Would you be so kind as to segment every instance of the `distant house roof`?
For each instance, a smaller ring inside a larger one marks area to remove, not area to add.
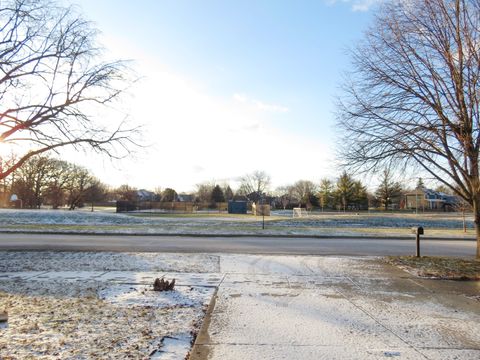
[[[181,202],[193,202],[194,198],[194,195],[192,194],[179,194],[177,197],[178,201]]]
[[[141,189],[137,191],[137,198],[142,201],[151,201],[155,200],[156,195],[155,193],[144,189]]]
[[[457,196],[437,191],[430,189],[425,188],[421,189],[416,190],[418,191],[411,192],[404,194],[407,196],[415,196],[419,195],[423,193],[425,197],[426,200],[433,201],[440,201],[449,204],[454,204],[458,203],[459,200]]]

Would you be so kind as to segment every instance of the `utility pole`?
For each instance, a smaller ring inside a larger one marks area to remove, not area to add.
[[[416,207],[415,212],[417,216],[418,214],[418,185],[416,188],[416,194],[415,192],[416,198]]]
[[[265,194],[262,194],[262,229],[265,229]]]

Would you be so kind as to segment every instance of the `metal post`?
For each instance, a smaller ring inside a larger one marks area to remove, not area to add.
[[[416,236],[416,257],[420,257],[420,235],[423,235],[424,233],[424,228],[420,226],[418,226],[412,228],[412,234],[413,232]]]
[[[262,197],[262,229],[265,229],[265,209],[264,204],[265,206],[265,200],[263,196]]]
[[[420,253],[420,234],[417,230],[416,237],[416,257],[420,257],[421,256]]]

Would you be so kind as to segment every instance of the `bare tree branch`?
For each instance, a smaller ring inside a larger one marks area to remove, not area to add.
[[[100,117],[101,112],[118,98],[131,83],[130,71],[125,61],[103,62],[99,60],[102,50],[95,45],[96,29],[79,15],[73,7],[65,8],[50,0],[9,0],[0,2],[0,142],[17,144],[21,142],[25,153],[20,155],[10,168],[2,168],[0,179],[6,177],[32,156],[68,145],[89,147],[108,156],[118,157],[127,154],[136,143],[133,138],[139,128],[127,128],[123,121],[108,122]]]

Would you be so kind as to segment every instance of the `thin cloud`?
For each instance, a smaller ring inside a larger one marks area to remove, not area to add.
[[[197,173],[201,173],[205,171],[206,169],[200,165],[197,164],[193,166],[193,172],[199,174]]]
[[[330,7],[331,6],[341,3],[346,4],[351,4],[351,10],[355,12],[365,12],[370,10],[370,8],[371,8],[383,0],[326,0],[326,5],[327,3]]]
[[[248,99],[247,98],[245,95],[236,93],[236,94],[233,95],[233,99],[238,102],[243,103],[247,102]]]
[[[277,112],[284,113],[289,111],[289,108],[281,105],[274,104],[270,104],[257,100],[248,98],[247,96],[243,94],[235,93],[233,96],[233,100],[240,103],[247,103],[253,105],[258,109],[262,111],[273,112]]]
[[[266,111],[275,112],[288,112],[289,110],[288,108],[283,106],[271,104],[267,104],[260,101],[256,101],[256,100],[252,102],[256,105],[258,109]]]

